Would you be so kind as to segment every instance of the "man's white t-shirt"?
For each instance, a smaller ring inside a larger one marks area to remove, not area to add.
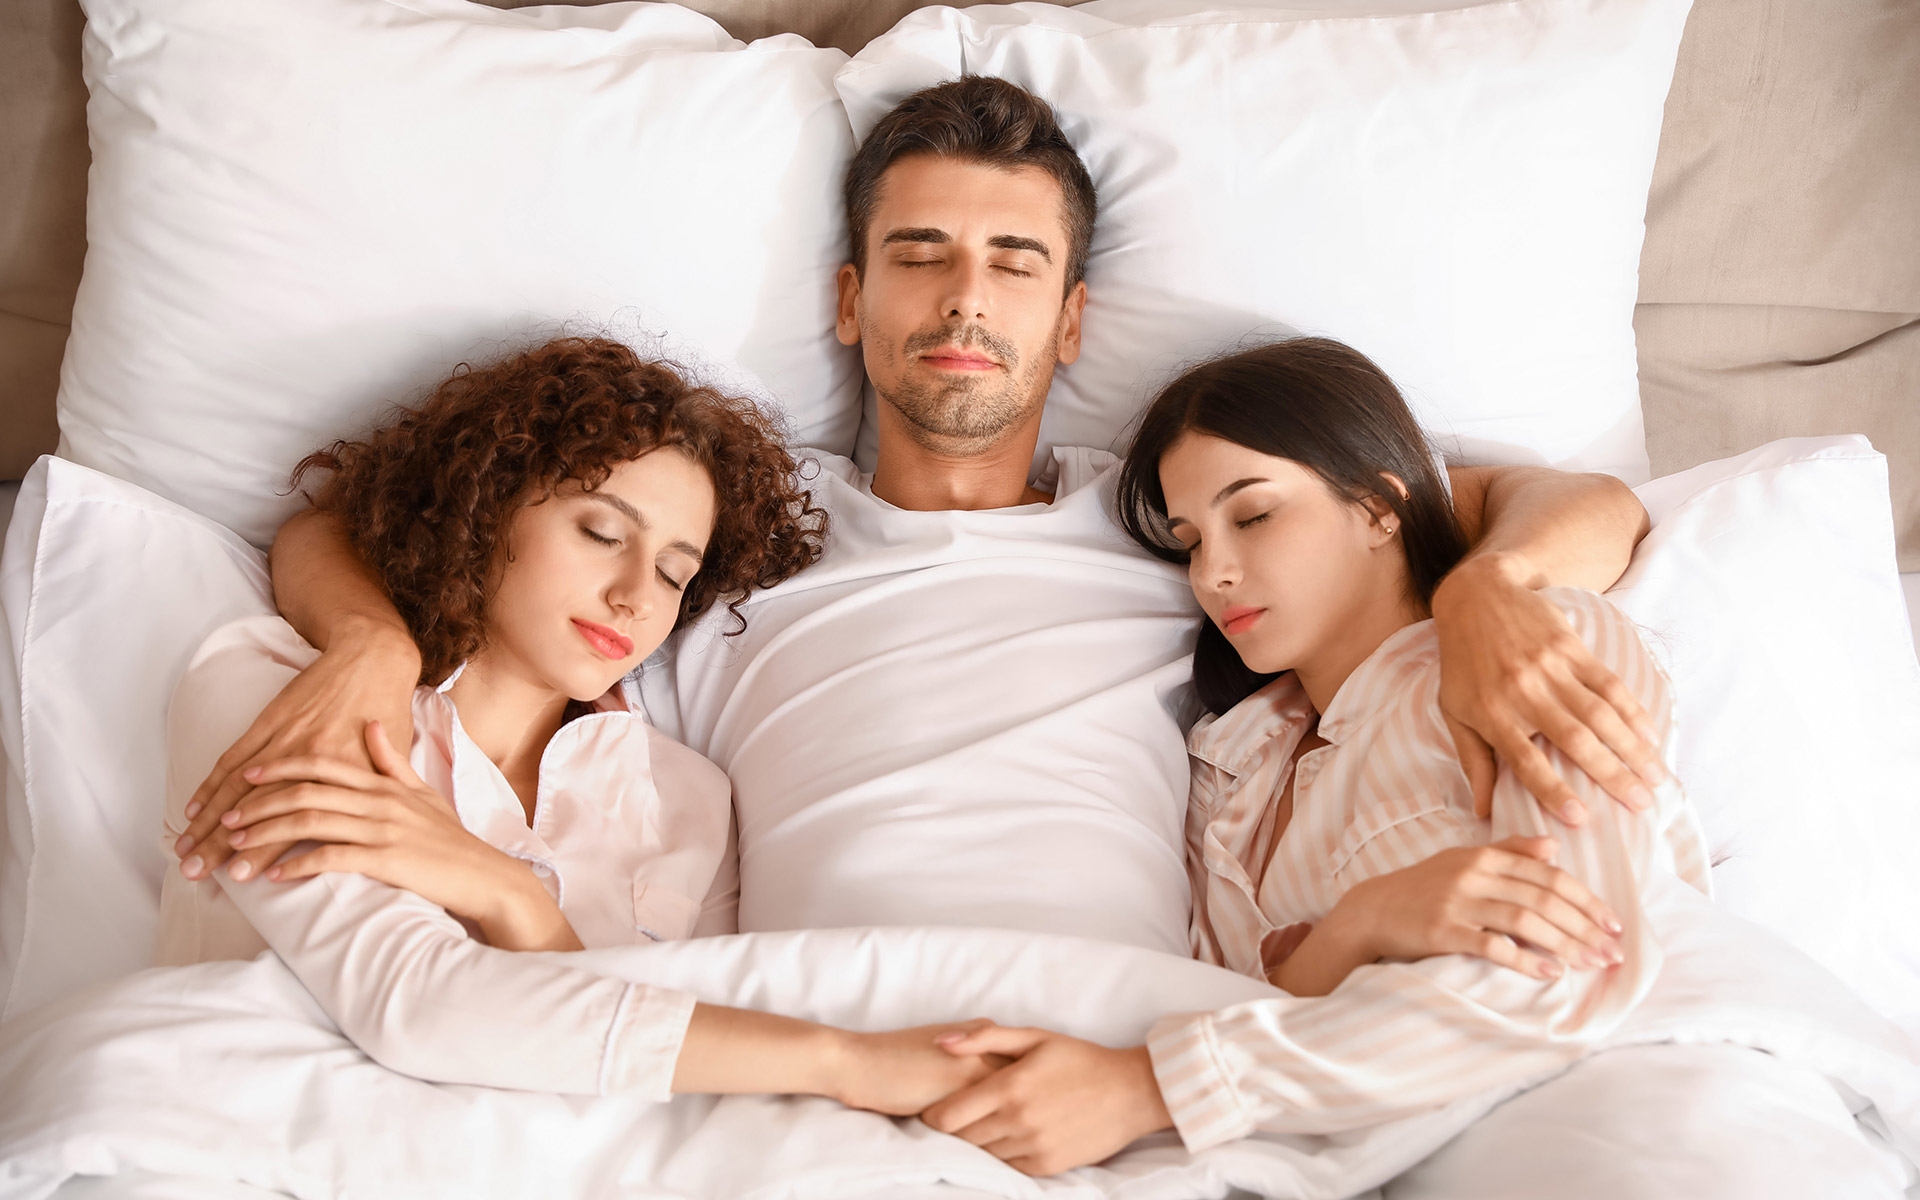
[[[861,925],[962,924],[1083,935],[1187,954],[1189,903],[1183,828],[1189,777],[1183,734],[1192,721],[1191,655],[1199,613],[1182,570],[1143,553],[1111,518],[1117,460],[1108,452],[1066,447],[1055,452],[1054,502],[985,511],[905,511],[878,499],[850,460],[821,454],[811,490],[832,521],[822,561],[746,603],[743,634],[723,606],[682,631],[641,671],[641,691],[648,714],[660,727],[725,768],[734,783],[741,871],[739,929],[749,931]]]

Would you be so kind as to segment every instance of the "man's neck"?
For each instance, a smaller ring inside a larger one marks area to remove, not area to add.
[[[896,413],[883,402],[880,407],[878,459],[872,482],[873,495],[899,508],[916,511],[968,510],[975,511],[1050,501],[1052,495],[1029,486],[1028,479],[1039,430],[1038,416],[986,445],[930,446],[912,436]]]

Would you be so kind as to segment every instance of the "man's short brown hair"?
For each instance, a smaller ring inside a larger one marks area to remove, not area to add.
[[[1084,277],[1097,207],[1095,189],[1085,165],[1060,128],[1052,107],[1045,101],[1007,80],[985,76],[966,76],[913,93],[883,117],[862,142],[848,168],[844,190],[854,267],[864,276],[867,241],[883,174],[897,160],[920,153],[1004,168],[1035,167],[1047,172],[1061,187],[1068,243],[1065,286],[1069,290]]]

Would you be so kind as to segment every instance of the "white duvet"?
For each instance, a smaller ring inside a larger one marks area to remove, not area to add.
[[[345,1041],[277,958],[145,971],[0,1025],[0,1196],[48,1197],[69,1177],[141,1172],[241,1183],[303,1197],[672,1196],[730,1198],[844,1197],[946,1188],[991,1196],[1188,1197],[1225,1195],[1234,1186],[1272,1197],[1333,1198],[1364,1192],[1415,1164],[1506,1097],[1497,1093],[1341,1138],[1257,1138],[1190,1157],[1169,1134],[1142,1141],[1105,1165],[1046,1180],[1027,1179],[961,1140],[819,1099],[685,1097],[661,1106],[621,1097],[577,1098],[426,1083],[382,1068]],[[692,990],[704,998],[875,1030],[985,1014],[1007,1023],[1038,1023],[1112,1044],[1138,1043],[1155,1016],[1269,995],[1264,983],[1147,949],[1012,931],[939,927],[759,934],[582,953],[574,961],[610,974]],[[1901,1033],[1865,1008],[1824,971],[1756,928],[1728,916],[1692,936],[1667,930],[1668,968],[1615,1044],[1734,1041],[1813,1068],[1833,1080],[1870,1135],[1912,1160],[1920,1156],[1920,1056]],[[1752,1136],[1732,1122],[1725,1137]]]

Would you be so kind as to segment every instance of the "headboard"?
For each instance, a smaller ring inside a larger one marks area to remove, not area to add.
[[[1920,571],[1920,120],[1920,4],[1902,0],[1695,0],[1669,100],[1648,212],[1636,322],[1642,395],[1652,467],[1660,475],[1785,436],[1863,432],[1890,458],[1902,571]],[[87,147],[78,53],[83,20],[77,0],[10,0],[0,11],[0,469],[0,479],[13,479],[57,443],[54,404],[62,348],[83,258]],[[743,40],[789,31],[854,53],[923,0],[689,0]]]

